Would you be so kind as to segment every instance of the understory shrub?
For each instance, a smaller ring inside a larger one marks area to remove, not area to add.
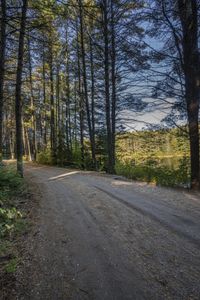
[[[133,166],[127,163],[123,163],[119,162],[116,163],[116,172],[118,175],[122,175],[130,179],[143,181],[150,182],[154,183],[158,185],[169,186],[189,186],[189,180],[190,176],[189,171],[188,160],[184,157],[180,162],[179,168],[175,169],[171,169],[168,167],[164,166],[160,166],[152,164],[137,165]]]
[[[19,223],[20,223],[22,219],[22,215],[15,205],[12,201],[12,197],[18,193],[19,192],[20,192],[23,185],[23,179],[18,175],[14,169],[14,168],[3,166],[4,167],[0,167],[0,238],[9,235],[16,230],[20,226]]]
[[[50,148],[46,148],[45,150],[40,151],[37,155],[37,162],[41,164],[53,165],[51,164],[53,164],[51,152]]]

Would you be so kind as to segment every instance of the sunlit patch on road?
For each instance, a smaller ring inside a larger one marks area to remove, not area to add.
[[[49,181],[54,180],[55,180],[66,177],[67,176],[73,175],[79,173],[78,171],[73,171],[71,172],[66,173],[53,177],[51,177],[50,176]]]

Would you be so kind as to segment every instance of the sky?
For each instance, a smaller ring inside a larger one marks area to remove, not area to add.
[[[161,123],[161,121],[167,114],[166,110],[165,112],[158,110],[150,111],[145,111],[141,113],[134,113],[136,112],[126,110],[122,111],[120,116],[122,120],[124,119],[123,125],[125,126],[126,130],[126,131],[141,130],[148,127],[148,125],[160,125]]]

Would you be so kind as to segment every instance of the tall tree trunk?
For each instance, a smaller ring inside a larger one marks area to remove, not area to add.
[[[84,137],[84,110],[83,93],[83,88],[80,83],[79,90],[80,97],[79,110],[80,127],[80,136],[81,152],[81,165],[82,169],[85,169],[85,154]]]
[[[1,25],[0,34],[0,79],[0,164],[1,164],[3,157],[3,100],[3,89],[4,83],[5,63],[5,58],[6,38],[6,0],[1,0],[1,20],[0,27]]]
[[[115,172],[115,142],[116,122],[116,61],[115,34],[114,12],[113,5],[113,0],[111,0],[111,72],[112,92],[112,105],[111,110],[112,130],[112,134],[111,138],[112,142],[112,164],[113,172]]]
[[[50,59],[49,63],[50,71],[50,98],[51,110],[50,121],[51,133],[50,140],[51,150],[51,154],[52,162],[55,163],[56,161],[56,144],[55,127],[55,113],[54,92],[54,88],[53,71],[53,52],[52,45],[50,45]]]
[[[67,154],[67,160],[69,161],[71,158],[71,122],[70,105],[70,88],[69,71],[69,55],[68,38],[68,33],[66,30],[66,136]]]
[[[95,146],[95,142],[94,133],[92,129],[91,123],[90,112],[89,102],[88,93],[87,76],[86,67],[85,54],[84,37],[83,18],[83,13],[82,0],[78,0],[79,6],[79,12],[80,26],[80,30],[81,48],[82,68],[83,68],[82,72],[84,89],[85,105],[86,105],[87,121],[88,125],[89,135],[90,140],[92,157],[93,165],[96,169],[96,163]]]
[[[32,155],[31,150],[29,137],[27,129],[24,124],[23,119],[22,121],[22,128],[23,144],[24,153],[26,160],[27,160],[31,162],[32,160]]]
[[[37,146],[36,135],[36,124],[35,109],[34,96],[33,89],[32,72],[31,52],[30,45],[30,40],[28,37],[28,55],[29,71],[29,75],[30,93],[30,98],[31,114],[32,132],[33,137],[32,140],[32,146],[33,160],[36,161]]]
[[[110,98],[109,69],[109,43],[108,22],[108,9],[107,0],[103,0],[103,23],[104,43],[104,66],[105,86],[105,105],[106,117],[107,137],[107,143],[108,161],[107,172],[110,173],[114,173],[113,164],[112,153],[112,149],[111,128],[111,121],[110,106],[111,108],[110,102]]]
[[[77,150],[77,84],[76,79],[75,77],[74,88],[74,105],[75,103],[74,108],[74,126],[73,137],[75,144],[75,150]]]
[[[183,56],[184,64],[183,69],[185,76],[185,95],[186,99],[188,120],[189,130],[190,148],[191,164],[191,188],[200,188],[200,169],[199,162],[200,164],[199,155],[199,122],[198,118],[199,112],[199,88],[197,84],[198,80],[199,72],[199,68],[200,60],[199,62],[198,40],[197,2],[196,0],[185,1],[183,0],[178,0],[179,13],[182,27],[183,37]]]
[[[72,150],[72,134],[71,129],[72,131],[71,120],[71,99],[70,80],[69,60],[69,54],[68,39],[67,41],[67,54],[66,71],[66,106],[67,110],[66,117],[67,118],[66,122],[69,124],[67,125],[68,131],[68,150],[70,154]]]
[[[15,149],[14,144],[14,137],[13,130],[11,129],[9,134],[9,138],[10,142],[9,141],[10,147],[11,159],[14,159],[15,157],[15,151],[14,147]]]
[[[23,147],[23,153],[25,157],[26,161],[28,158],[28,150],[26,141],[25,128],[23,120],[23,117],[22,119],[22,133]]]
[[[57,72],[56,77],[57,77],[56,84],[56,94],[57,110],[56,114],[57,122],[56,120],[57,126],[57,135],[59,135],[61,127],[60,120],[60,68],[58,64],[57,68]]]
[[[15,102],[15,106],[16,128],[16,150],[17,166],[17,170],[21,177],[23,177],[23,156],[22,125],[22,101],[21,97],[22,77],[23,65],[24,47],[24,43],[26,24],[26,17],[28,2],[28,0],[23,0],[22,13],[21,18],[20,31],[19,40],[18,57],[17,70],[16,81]]]
[[[28,154],[28,158],[31,163],[32,159],[32,158],[30,146],[30,142],[28,132],[26,127],[24,127],[25,133],[25,137],[27,145]]]
[[[43,136],[44,141],[44,145],[46,148],[47,142],[47,124],[46,107],[46,76],[45,59],[45,47],[43,43],[43,56],[42,58],[43,62],[42,75],[43,79],[42,77],[43,83],[43,96],[44,112],[44,123],[43,121],[44,127],[44,138]]]
[[[95,140],[95,90],[94,67],[93,51],[93,47],[92,40],[90,37],[90,61],[91,77],[91,122],[92,130]]]
[[[83,170],[85,167],[85,158],[84,139],[84,109],[82,92],[81,85],[81,73],[80,54],[79,44],[78,33],[78,24],[76,24],[77,36],[77,61],[78,67],[77,65],[78,71],[78,87],[79,105],[79,115],[80,131],[80,135],[81,153],[81,166]]]
[[[69,160],[70,148],[70,125],[69,127],[70,121],[69,119],[70,115],[69,111],[70,109],[70,97],[69,82],[68,71],[68,67],[67,65],[66,68],[66,138],[67,152],[67,156]],[[68,65],[68,63],[66,64]]]

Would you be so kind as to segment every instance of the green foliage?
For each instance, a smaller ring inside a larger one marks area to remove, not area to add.
[[[51,164],[53,164],[51,152],[50,148],[46,148],[46,149],[42,151],[37,154],[37,162],[41,164],[53,165]]]
[[[14,207],[10,207],[12,208],[0,208],[0,237],[4,236],[8,234],[11,234],[15,229],[15,227],[18,222],[17,222],[22,216],[21,212]]]
[[[11,235],[14,231],[15,233],[16,228],[19,227],[20,220],[22,219],[22,214],[14,205],[11,200],[11,198],[15,192],[15,194],[20,191],[22,186],[23,182],[22,178],[18,175],[14,169],[10,167],[1,167],[0,170],[0,237],[5,237],[3,236]]]
[[[0,190],[3,191],[8,190],[12,191],[13,189],[17,189],[21,184],[22,183],[22,179],[13,168],[9,167],[0,167]]]
[[[80,147],[75,147],[72,153],[72,160],[74,164],[74,166],[78,168],[82,168],[82,162],[81,155],[81,151]]]
[[[14,273],[16,270],[18,263],[19,263],[18,252],[16,248],[16,236],[24,232],[27,227],[27,224],[22,213],[19,208],[19,198],[22,194],[22,190],[24,193],[24,188],[23,179],[17,174],[15,169],[11,167],[4,167],[4,166],[0,168],[0,256],[4,258],[0,263],[0,270],[1,274],[8,273]]]
[[[0,167],[0,207],[3,207],[6,201],[9,202],[9,198],[18,190],[21,188],[23,180],[22,179],[16,171],[11,167]]]
[[[189,177],[189,172],[187,158],[183,158],[185,159],[180,161],[179,168],[175,169],[170,169],[169,167],[163,166],[154,165],[153,163],[149,164],[143,164],[133,166],[129,164],[125,164],[118,162],[116,165],[116,173],[118,174],[134,180],[138,180],[155,183],[155,184],[159,185],[168,186],[188,186],[190,175]]]
[[[18,258],[14,258],[12,259],[7,263],[5,267],[5,271],[8,273],[14,273],[16,270],[17,266],[19,262],[19,259]]]
[[[120,174],[132,179],[153,182],[156,184],[168,186],[174,186],[178,185],[184,186],[189,185],[190,170],[189,155],[189,146],[187,134],[183,134],[182,130],[176,128],[176,129],[137,131],[139,132],[118,134],[116,138],[116,156],[117,160],[116,169],[117,174]],[[63,136],[60,133],[56,154],[56,161],[52,160],[51,152],[49,148],[40,152],[37,156],[37,161],[42,164],[56,164],[60,166],[66,166],[91,170],[95,169],[94,168],[91,156],[90,145],[88,138],[84,140],[84,162],[82,162],[81,153],[81,146],[79,142],[80,141],[72,142],[72,149],[66,149]],[[96,157],[98,170],[102,171],[106,171],[107,162],[106,135],[105,131],[100,131],[96,136]]]
[[[189,145],[187,137],[181,130],[176,128],[177,129],[173,129],[150,131],[140,131],[138,132],[121,134],[117,136],[117,157],[116,172],[127,177],[127,178],[149,182],[154,182],[155,184],[167,186],[188,186],[190,181]]]
[[[116,152],[118,160],[124,163],[133,161],[137,164],[140,164],[144,162],[145,159],[146,163],[150,158],[156,160],[165,157],[183,157],[184,155],[189,156],[189,144],[187,135],[182,132],[181,130],[176,128],[177,129],[160,130],[152,131],[152,130],[133,132],[135,133],[126,133],[118,135],[116,141],[117,150]]]

